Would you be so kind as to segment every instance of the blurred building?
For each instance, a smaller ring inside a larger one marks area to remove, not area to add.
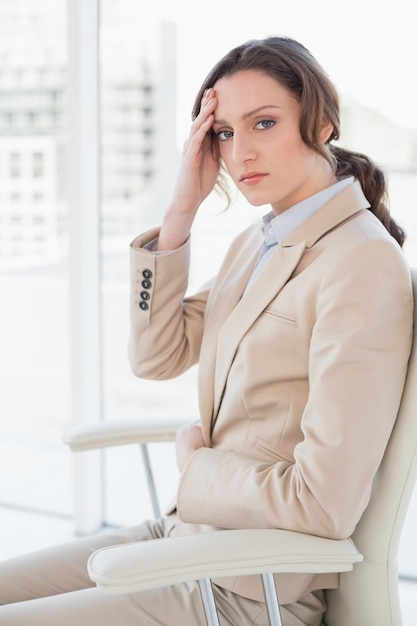
[[[60,247],[60,235],[65,226],[64,190],[63,185],[65,133],[65,65],[66,51],[64,2],[49,0],[34,3],[29,0],[17,0],[13,3],[0,0],[0,238],[0,264],[25,258],[55,259]]]
[[[0,0],[0,267],[6,267],[57,261],[67,255],[66,168],[66,90],[67,70],[66,0]],[[156,214],[162,211],[172,187],[177,162],[176,143],[176,32],[174,24],[150,19],[145,22],[138,12],[126,10],[127,5],[124,1],[104,3],[100,30],[101,100],[98,112],[100,117],[102,149],[102,237],[114,237],[134,233],[137,224],[155,222]]]
[[[176,29],[173,23],[152,19],[150,10],[144,19],[142,4],[128,0],[104,2],[102,11],[101,30],[102,134],[102,182],[103,236],[108,237],[134,233],[148,224],[154,225],[159,222],[171,194],[175,179],[178,157],[176,142]]]

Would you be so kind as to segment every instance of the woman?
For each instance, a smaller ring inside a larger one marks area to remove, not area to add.
[[[198,587],[193,583],[125,596],[101,597],[86,576],[85,563],[92,551],[100,546],[153,537],[204,532],[218,528],[277,527],[335,538],[350,536],[368,502],[372,481],[385,449],[400,401],[411,343],[412,327],[412,299],[409,271],[401,251],[404,234],[390,216],[385,204],[386,190],[383,173],[367,157],[338,148],[331,142],[339,137],[339,107],[336,91],[318,63],[300,43],[280,36],[249,42],[229,52],[211,71],[197,96],[192,127],[185,145],[178,183],[160,229],[154,229],[137,238],[131,247],[132,283],[130,360],[135,375],[157,379],[175,377],[199,361],[200,420],[178,431],[177,458],[180,475],[176,505],[165,517],[113,535],[92,538],[5,563],[1,570],[0,625],[91,624],[91,615],[101,624],[204,625]],[[217,181],[225,191],[222,167],[251,205],[272,207],[262,224],[254,224],[235,239],[214,281],[195,296],[186,298],[191,227],[197,211]],[[276,576],[284,626],[321,625],[325,608],[325,589],[337,586],[337,575],[294,575]],[[215,591],[222,624],[268,624],[258,577],[216,580]]]

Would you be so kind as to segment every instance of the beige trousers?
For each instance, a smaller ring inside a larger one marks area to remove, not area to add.
[[[168,517],[161,520],[145,522],[137,526],[112,533],[95,535],[0,562],[0,626],[120,626],[206,626],[198,584],[194,582],[125,595],[105,596],[96,589],[87,574],[86,563],[92,552],[101,547],[168,536],[172,525]],[[237,595],[215,586],[214,590],[221,626],[267,626],[268,620],[264,604]],[[320,591],[309,594],[299,602],[281,607],[283,626],[320,626],[325,608],[324,593]]]

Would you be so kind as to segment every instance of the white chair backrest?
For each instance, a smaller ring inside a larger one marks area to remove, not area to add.
[[[351,538],[364,557],[364,561],[355,565],[352,572],[340,575],[340,589],[328,592],[328,609],[325,620],[326,626],[401,626],[402,622],[399,600],[397,558],[400,535],[417,476],[417,306],[414,308],[414,333],[413,344],[403,396],[398,416],[388,445],[376,477],[370,502]],[[415,304],[417,299],[417,269],[411,269]]]

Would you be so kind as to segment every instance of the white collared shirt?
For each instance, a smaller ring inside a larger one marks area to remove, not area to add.
[[[264,229],[264,242],[261,248],[255,267],[248,284],[252,281],[259,271],[266,259],[280,242],[283,240],[331,199],[339,193],[346,187],[354,182],[354,177],[349,177],[341,180],[294,205],[280,214],[276,215],[271,211],[263,217]]]

